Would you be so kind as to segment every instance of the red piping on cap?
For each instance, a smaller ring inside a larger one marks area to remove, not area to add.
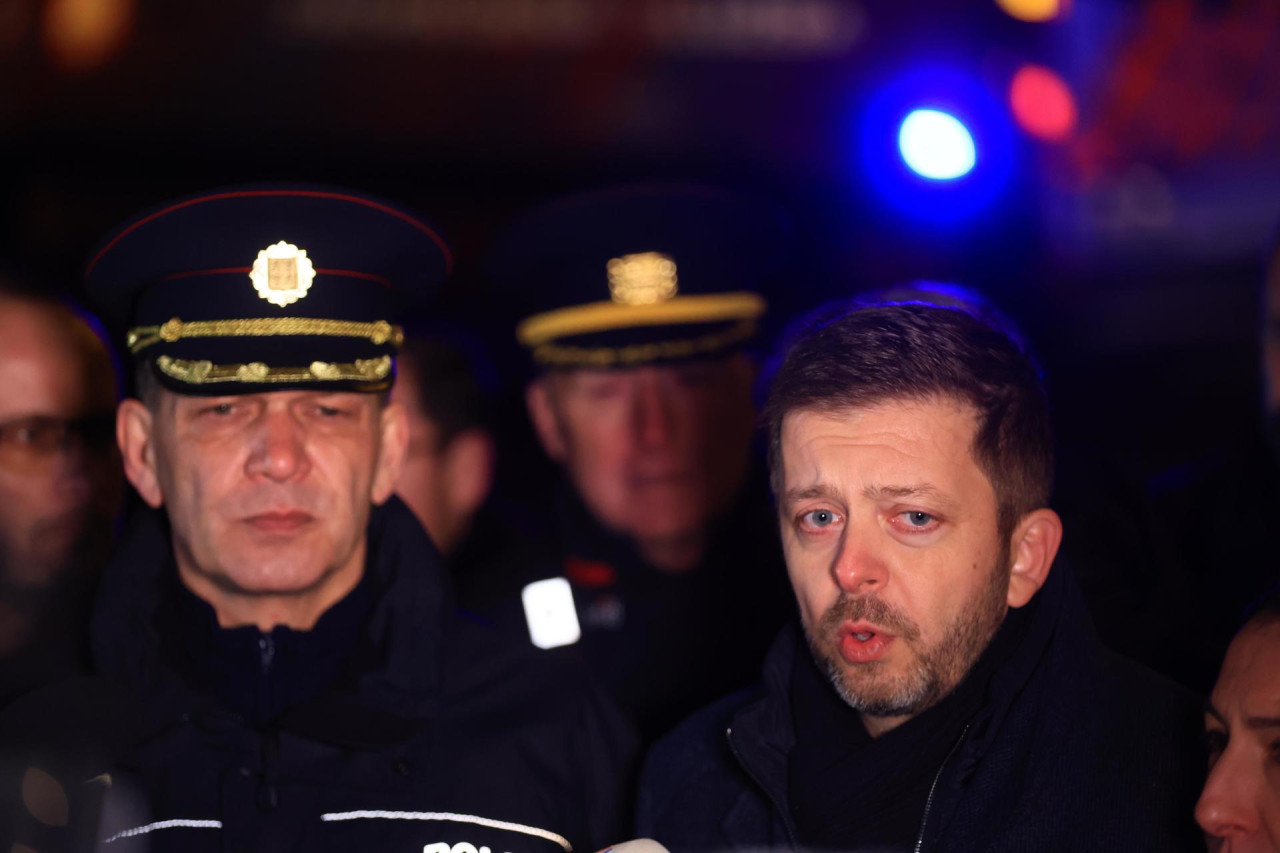
[[[318,268],[314,271],[319,275],[327,275],[347,277],[366,280],[378,283],[388,288],[391,288],[391,282],[384,277],[375,274],[351,270],[332,269],[324,268]]]
[[[436,243],[444,255],[446,262],[446,275],[452,273],[453,261],[452,254],[440,236],[429,227],[400,210],[359,197],[340,193],[293,190],[258,190],[214,194],[180,202],[153,213],[135,222],[124,229],[96,254],[86,267],[85,276],[89,275],[101,258],[126,236],[143,225],[177,210],[205,202],[241,198],[280,196],[333,199],[353,202],[391,215],[418,229]]]

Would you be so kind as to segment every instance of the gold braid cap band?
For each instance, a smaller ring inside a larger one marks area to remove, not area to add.
[[[748,292],[725,293],[678,296],[663,302],[644,305],[628,305],[602,301],[567,307],[529,317],[517,326],[517,340],[525,346],[536,348],[562,337],[626,328],[665,325],[675,325],[757,319],[765,313],[767,303],[760,295]]]
[[[219,382],[239,382],[257,384],[320,381],[348,381],[377,382],[386,379],[391,372],[392,360],[389,355],[371,359],[358,359],[351,363],[312,362],[308,367],[273,367],[261,362],[216,365],[207,360],[189,361],[162,355],[154,363],[167,376],[187,384],[201,384]]]
[[[403,342],[403,328],[385,321],[362,322],[316,318],[280,317],[185,322],[176,317],[159,326],[143,326],[130,329],[127,334],[127,345],[133,354],[159,342],[173,342],[187,338],[301,336],[353,337],[366,339],[378,346],[389,343],[398,348]]]
[[[688,358],[720,351],[755,336],[756,326],[755,320],[744,320],[723,331],[689,339],[671,340],[617,347],[584,348],[546,344],[533,348],[532,355],[537,363],[550,367],[595,367],[604,368],[642,364],[660,360]]]

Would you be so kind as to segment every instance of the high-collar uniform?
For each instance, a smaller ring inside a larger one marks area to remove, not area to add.
[[[20,724],[56,733],[91,729],[101,735],[72,755],[44,761],[72,794],[67,832],[100,843],[103,851],[435,850],[556,853],[595,849],[619,838],[634,738],[610,702],[576,668],[531,649],[512,645],[453,611],[440,559],[425,533],[403,504],[395,499],[372,515],[365,575],[354,591],[324,614],[312,631],[220,629],[210,607],[177,584],[168,530],[160,513],[143,512],[108,570],[93,626],[98,679],[29,697],[13,709]],[[61,849],[32,838],[33,849]]]
[[[947,708],[948,719],[930,719],[929,731],[948,734],[938,745],[919,733],[918,749],[902,753],[898,766],[874,744],[853,736],[829,743],[832,758],[825,768],[814,758],[836,712],[813,698],[813,673],[798,626],[786,629],[769,652],[761,687],[723,700],[686,721],[652,751],[642,776],[636,831],[676,851],[777,848],[882,851],[1188,851],[1205,849],[1191,816],[1204,773],[1199,707],[1193,696],[1151,672],[1102,648],[1095,640],[1079,595],[1064,565],[1056,565],[1045,586],[1012,626],[1007,622],[975,671],[977,683],[967,682],[932,711]],[[832,803],[846,796],[851,814],[861,812],[891,784],[901,791],[893,804],[902,814],[868,814],[864,826],[830,819]],[[903,726],[924,721],[929,712]]]

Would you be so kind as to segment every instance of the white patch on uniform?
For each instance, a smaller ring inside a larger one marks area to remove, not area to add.
[[[531,641],[537,648],[548,649],[574,644],[582,637],[571,586],[565,577],[555,577],[530,583],[523,588],[521,595]]]

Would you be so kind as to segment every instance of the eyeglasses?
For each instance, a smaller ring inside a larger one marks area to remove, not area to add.
[[[37,473],[55,462],[59,456],[80,448],[90,453],[100,453],[110,448],[114,439],[114,416],[108,412],[71,420],[42,416],[31,416],[0,422],[0,467],[13,473],[26,474]]]

